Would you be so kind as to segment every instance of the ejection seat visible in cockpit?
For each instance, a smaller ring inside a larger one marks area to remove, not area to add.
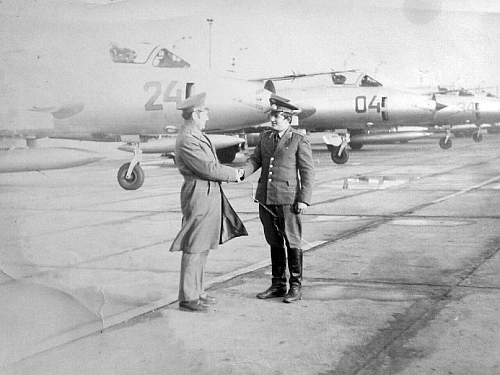
[[[360,85],[362,87],[378,87],[383,85],[371,77],[365,74],[361,80]]]
[[[166,68],[189,68],[190,64],[173,53],[166,49],[160,49],[157,54],[153,61],[153,66],[157,67]]]
[[[332,80],[335,85],[338,85],[345,84],[346,80],[346,77],[343,75],[341,75],[333,73],[332,76]]]

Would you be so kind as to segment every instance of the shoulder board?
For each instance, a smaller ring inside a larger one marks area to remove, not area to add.
[[[291,132],[294,134],[298,135],[302,137],[305,137],[306,135],[307,134],[300,129],[297,129],[293,128],[292,127]]]

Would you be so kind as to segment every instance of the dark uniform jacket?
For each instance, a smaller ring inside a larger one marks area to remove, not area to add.
[[[246,162],[244,168],[246,178],[260,168],[262,168],[255,197],[260,203],[268,205],[286,205],[301,202],[311,205],[312,187],[315,173],[310,143],[305,135],[301,134],[290,126],[284,133],[275,150],[273,137],[274,131],[266,131],[262,133],[252,156]]]
[[[181,132],[177,135],[175,154],[177,166],[184,179],[181,191],[182,227],[171,246],[170,251],[182,251],[188,253],[200,253],[207,250],[217,249],[221,238],[222,220],[220,181],[237,181],[237,175],[235,169],[218,163],[214,148],[204,134],[188,122],[182,127]]]

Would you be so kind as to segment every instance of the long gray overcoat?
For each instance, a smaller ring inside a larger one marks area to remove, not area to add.
[[[190,121],[186,121],[176,139],[175,157],[177,166],[184,179],[181,191],[182,227],[171,246],[170,251],[181,251],[192,254],[217,249],[221,234],[221,196],[220,181],[236,182],[238,177],[235,169],[219,163],[214,148],[206,136]]]

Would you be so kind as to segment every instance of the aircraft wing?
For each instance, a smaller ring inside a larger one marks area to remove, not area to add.
[[[74,102],[70,103],[65,103],[61,105],[56,106],[40,107],[34,106],[28,109],[28,111],[37,112],[47,113],[51,113],[56,119],[65,119],[73,116],[79,113],[84,109],[85,103],[81,102]]]

